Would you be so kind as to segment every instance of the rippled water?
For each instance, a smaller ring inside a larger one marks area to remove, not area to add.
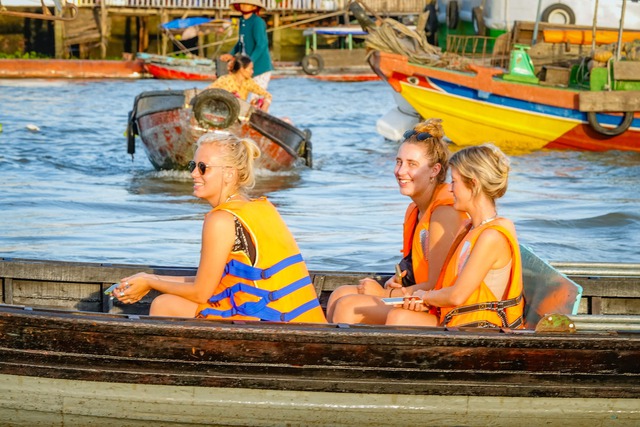
[[[77,261],[137,263],[190,266],[198,264],[201,220],[209,206],[191,196],[191,181],[186,172],[155,172],[138,142],[136,158],[127,156],[124,129],[135,95],[145,90],[203,87],[202,83],[149,80],[125,81],[0,80],[0,145],[0,256]],[[394,105],[389,89],[384,82],[340,83],[293,78],[273,80],[270,87],[275,99],[271,113],[291,118],[298,126],[313,131],[314,168],[279,174],[261,172],[256,193],[265,194],[276,204],[292,230],[311,269],[322,269],[391,271],[401,246],[401,221],[408,200],[398,193],[393,174],[396,144],[385,140],[375,132],[375,121]],[[499,203],[499,212],[515,220],[521,242],[533,248],[540,256],[553,261],[640,262],[640,195],[640,154],[619,152],[595,153],[541,151],[512,157],[513,170],[507,195]],[[39,126],[38,133],[26,129],[29,124]]]

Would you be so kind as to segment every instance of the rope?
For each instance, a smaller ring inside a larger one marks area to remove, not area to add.
[[[366,47],[374,50],[407,56],[410,62],[453,69],[465,69],[470,61],[456,54],[448,52],[443,54],[440,48],[430,45],[424,36],[393,19],[389,18],[383,20],[381,24],[369,33],[365,40]]]

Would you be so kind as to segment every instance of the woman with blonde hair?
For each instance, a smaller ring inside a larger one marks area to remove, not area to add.
[[[213,209],[205,215],[202,233],[202,244],[199,266],[195,277],[177,277],[140,273],[123,279],[113,295],[125,304],[137,302],[152,289],[162,292],[151,304],[150,315],[163,316],[240,320],[262,320],[292,322],[326,322],[304,261],[292,235],[274,206],[265,198],[250,199],[246,192],[254,186],[254,159],[261,155],[258,148],[250,139],[240,139],[227,132],[215,131],[203,135],[198,141],[194,160],[188,163],[194,183],[193,194],[209,203]]]
[[[506,193],[508,182],[509,160],[498,148],[491,144],[464,148],[454,154],[450,160],[454,201],[453,208],[467,212],[471,218],[466,229],[461,233],[455,251],[448,260],[434,290],[421,290],[413,293],[419,300],[406,300],[402,307],[393,309],[387,316],[387,324],[397,325],[456,326],[522,328],[524,307],[521,258],[515,228],[511,221],[498,215],[495,201]]]
[[[418,289],[431,289],[435,284],[447,253],[466,215],[452,208],[453,200],[449,185],[444,183],[447,174],[449,153],[447,145],[443,140],[444,133],[440,119],[430,119],[418,124],[404,134],[404,140],[398,149],[394,173],[401,193],[411,198],[412,202],[408,207],[405,215],[403,239],[403,254],[405,258],[400,263],[403,277],[392,276],[383,286],[371,278],[362,279],[358,285],[348,285],[338,288],[331,294],[327,306],[327,316],[329,321],[339,323],[353,323],[384,324],[388,313],[393,307],[383,304],[383,297],[410,295]]]

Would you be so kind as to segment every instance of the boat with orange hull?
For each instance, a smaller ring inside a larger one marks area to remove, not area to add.
[[[145,63],[145,70],[155,78],[160,79],[185,80],[206,81],[212,81],[216,79],[215,67],[209,67],[202,65],[184,66],[156,63]]]
[[[593,91],[572,87],[549,86],[537,83],[511,80],[504,69],[471,64],[463,72],[435,66],[428,66],[409,62],[406,56],[376,51],[369,58],[371,68],[416,109],[422,117],[438,117],[443,119],[447,136],[455,143],[462,146],[479,144],[490,140],[503,148],[526,151],[547,148],[571,149],[596,151],[615,150],[640,151],[640,109],[637,104],[640,92],[636,90],[612,91]],[[608,96],[623,95],[628,109],[623,114],[589,111],[588,101],[597,98],[606,103]]]
[[[298,165],[305,164],[311,166],[311,149],[310,132],[300,130],[288,122],[253,107],[221,89],[166,90],[142,92],[135,98],[133,108],[129,115],[127,131],[128,143],[128,152],[133,155],[135,151],[135,137],[139,135],[149,159],[157,170],[184,170],[193,158],[196,142],[200,136],[213,130],[225,130],[240,138],[250,138],[258,145],[262,154],[256,161],[256,167],[274,171],[290,170]]]

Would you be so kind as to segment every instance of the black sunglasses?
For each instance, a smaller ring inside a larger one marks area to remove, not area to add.
[[[419,141],[422,141],[432,137],[431,133],[425,132],[418,132],[413,129],[409,129],[411,130],[407,130],[403,135],[403,138],[406,140],[413,136],[414,135],[416,135],[416,139]]]
[[[203,162],[199,162],[197,163],[194,161],[189,161],[188,164],[188,169],[191,174],[195,169],[197,165],[199,171],[201,175],[205,175],[207,167],[208,168],[217,167],[224,167],[226,166],[218,165],[210,165]]]

